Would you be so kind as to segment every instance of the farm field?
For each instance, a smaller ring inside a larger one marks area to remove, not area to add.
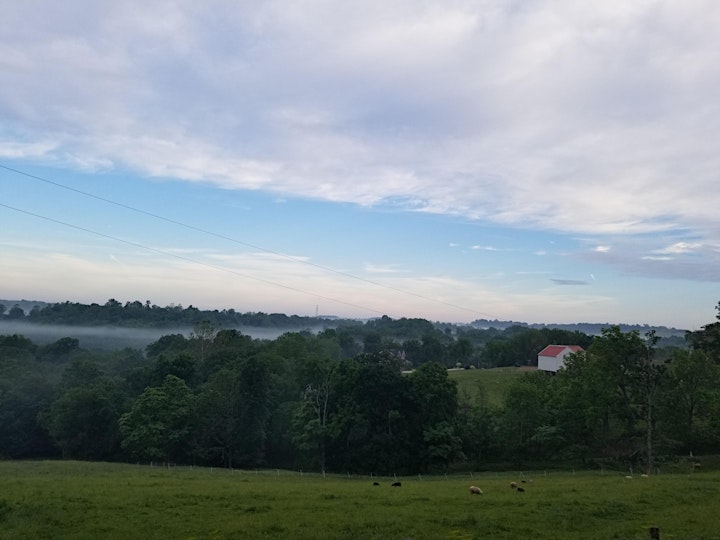
[[[512,381],[529,371],[536,371],[536,368],[503,367],[488,369],[453,369],[448,371],[449,378],[457,382],[458,386],[458,396],[461,401],[474,401],[481,391],[485,394],[488,404],[494,406],[502,406],[504,394],[507,387]]]
[[[255,539],[268,538],[309,539],[566,539],[647,539],[649,526],[659,526],[662,539],[705,540],[720,538],[717,509],[720,492],[720,473],[690,473],[628,478],[619,474],[495,474],[399,478],[402,487],[390,487],[393,478],[326,476],[288,471],[236,471],[185,467],[169,468],[109,463],[0,461],[0,538],[145,539]],[[467,488],[472,484],[482,487],[483,495],[470,495]],[[508,486],[516,479],[526,491],[520,494]]]

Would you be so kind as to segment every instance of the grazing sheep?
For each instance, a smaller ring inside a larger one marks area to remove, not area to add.
[[[513,481],[513,482],[510,483],[511,490],[512,489],[517,489],[518,487],[517,483]]]
[[[399,482],[395,482],[390,485],[393,487],[399,487],[401,486],[401,482],[397,481]]]
[[[479,487],[475,486],[470,486],[469,489],[470,494],[483,494],[483,492]]]
[[[519,486],[518,488],[517,486],[517,492],[525,492],[525,489],[524,488]]]

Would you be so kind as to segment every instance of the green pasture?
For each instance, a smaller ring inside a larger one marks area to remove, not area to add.
[[[627,478],[620,474],[468,474],[449,476],[399,478],[402,487],[391,487],[392,478],[326,476],[287,471],[248,472],[186,467],[169,468],[132,465],[57,461],[53,462],[0,462],[0,538],[5,539],[264,539],[522,539],[647,539],[649,526],[659,526],[662,539],[705,540],[720,538],[718,506],[720,499],[720,473],[689,473]],[[467,491],[471,483],[482,488],[484,495],[472,495]],[[514,479],[527,491],[519,493],[509,486]]]
[[[448,371],[450,379],[456,381],[458,385],[458,395],[460,400],[472,402],[483,392],[488,404],[494,406],[502,406],[505,390],[511,382],[527,372],[528,368],[504,367],[503,368],[481,369],[454,369]]]

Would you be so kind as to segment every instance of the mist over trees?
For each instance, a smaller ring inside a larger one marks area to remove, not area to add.
[[[126,348],[111,351],[85,348],[80,340],[69,336],[41,345],[19,334],[0,336],[0,458],[56,457],[99,460],[158,461],[243,468],[273,467],[384,474],[544,463],[562,466],[631,466],[649,471],[674,455],[712,451],[720,441],[720,320],[689,334],[683,347],[664,347],[655,334],[610,326],[594,337],[575,330],[511,326],[504,329],[443,325],[422,320],[381,318],[370,321],[347,321],[314,333],[300,327],[272,339],[257,339],[208,319],[194,320],[192,332],[165,334],[142,350]],[[566,367],[555,376],[534,370],[516,378],[507,388],[501,404],[490,403],[482,387],[472,396],[462,394],[448,374],[448,367],[483,368],[534,364],[541,348],[553,343],[580,345],[586,350],[566,358]],[[194,308],[159,308],[146,304],[109,302],[103,306],[64,303],[37,310],[23,317],[40,322],[87,324],[91,312],[99,322],[148,319],[195,316]],[[282,317],[264,316],[257,319],[268,325]]]

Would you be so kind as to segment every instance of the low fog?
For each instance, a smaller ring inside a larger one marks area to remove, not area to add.
[[[119,350],[127,347],[144,350],[147,345],[156,341],[162,336],[172,334],[181,334],[188,338],[194,329],[190,327],[166,328],[153,329],[149,328],[128,328],[112,326],[101,326],[93,327],[81,326],[36,324],[19,321],[0,321],[0,335],[23,335],[39,345],[46,345],[65,337],[69,337],[78,339],[82,348],[93,350]],[[262,339],[273,340],[286,332],[298,330],[282,329],[272,329],[248,327],[238,327],[236,330],[255,339]]]

